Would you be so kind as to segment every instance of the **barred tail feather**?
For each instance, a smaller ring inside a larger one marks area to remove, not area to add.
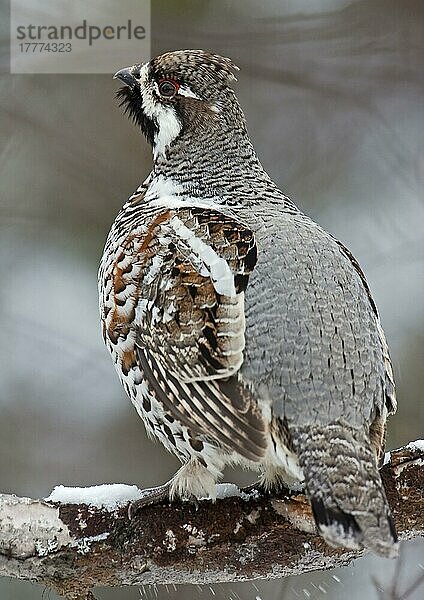
[[[383,557],[396,557],[398,552],[397,535],[377,466],[376,458],[365,430],[354,429],[346,424],[337,423],[326,426],[315,426],[297,431],[293,440],[298,452],[300,465],[304,471],[306,491],[309,497],[318,530],[329,545],[354,549],[366,548]]]

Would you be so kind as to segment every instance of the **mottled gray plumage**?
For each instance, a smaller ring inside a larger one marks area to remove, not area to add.
[[[241,464],[260,471],[262,485],[270,489],[284,483],[291,486],[305,485],[320,532],[329,544],[354,548],[365,546],[384,556],[396,555],[396,535],[377,468],[383,452],[386,418],[396,407],[390,358],[373,299],[358,263],[344,246],[303,213],[272,183],[256,156],[248,136],[244,117],[230,84],[234,78],[232,61],[199,50],[167,53],[144,65],[135,65],[116,74],[127,85],[118,92],[123,105],[154,146],[154,170],[121,210],[109,234],[99,274],[100,306],[105,340],[124,386],[150,433],[180,458],[183,466],[169,483],[151,496],[213,496],[215,483],[227,463]]]

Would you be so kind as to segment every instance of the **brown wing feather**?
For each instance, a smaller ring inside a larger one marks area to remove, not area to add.
[[[145,313],[139,325],[137,343],[142,347],[148,348],[169,371],[180,379],[187,382],[199,379],[227,377],[235,373],[242,364],[244,344],[244,294],[250,273],[254,267],[257,255],[253,233],[233,219],[218,212],[199,208],[172,211],[156,217],[155,236],[149,231],[149,240],[144,254],[147,259],[140,282],[140,296],[147,301]],[[169,225],[172,217],[177,217],[196,238],[211,248],[220,258],[225,260],[233,277],[235,294],[231,296],[220,294],[207,269],[185,240],[178,236]],[[158,271],[153,279],[154,260],[158,266]]]
[[[186,208],[164,212],[156,216],[148,228],[141,246],[139,263],[144,264],[138,285],[142,309],[137,311],[137,359],[156,396],[168,413],[196,434],[211,438],[231,450],[235,450],[249,460],[260,460],[264,456],[267,446],[265,425],[250,391],[242,383],[237,373],[243,359],[244,337],[244,292],[257,258],[255,240],[252,232],[233,218],[216,211],[199,208]],[[234,295],[225,295],[217,291],[218,285],[202,260],[202,252],[196,253],[186,238],[179,236],[171,226],[171,220],[175,217],[199,240],[214,251],[217,257],[226,261],[233,281]]]

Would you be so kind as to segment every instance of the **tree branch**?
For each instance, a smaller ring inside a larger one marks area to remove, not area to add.
[[[316,535],[309,504],[302,494],[267,497],[255,495],[223,498],[215,502],[201,501],[198,507],[188,502],[145,507],[132,522],[128,520],[126,505],[108,509],[85,504],[63,504],[0,494],[0,574],[47,584],[69,599],[94,598],[89,590],[96,586],[141,585],[149,583],[207,583],[290,576],[310,571],[344,566],[364,553],[330,548]],[[424,484],[424,443],[410,444],[391,453],[390,459],[381,471],[386,492],[401,540],[406,540],[424,534],[423,494]]]

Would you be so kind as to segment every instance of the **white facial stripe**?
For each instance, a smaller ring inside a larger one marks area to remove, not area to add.
[[[165,151],[169,146],[178,136],[181,130],[182,126],[172,107],[162,107],[161,111],[157,118],[157,121],[159,130],[155,138],[155,144],[153,153],[155,158],[160,154],[165,155]]]
[[[146,64],[141,67],[140,72],[140,85],[142,100],[142,106],[143,110],[148,117],[152,118],[156,118],[157,109],[152,92],[151,93],[148,77],[148,65]]]
[[[202,100],[202,98],[193,92],[189,86],[187,85],[180,85],[178,89],[178,95],[180,95],[186,97],[193,98],[198,100]],[[160,93],[159,88],[157,82],[153,83],[155,91],[156,92],[159,97]]]
[[[197,95],[186,85],[181,85],[178,90],[178,94],[186,97],[193,98],[198,100],[202,100],[202,98]]]
[[[155,121],[158,128],[158,132],[155,137],[153,154],[155,158],[160,154],[165,155],[166,150],[179,134],[182,127],[181,123],[176,114],[175,109],[171,106],[164,106],[155,99],[154,92],[152,88],[152,84],[148,79],[148,66],[146,63],[140,70],[140,81],[142,101],[142,108],[146,115]]]

